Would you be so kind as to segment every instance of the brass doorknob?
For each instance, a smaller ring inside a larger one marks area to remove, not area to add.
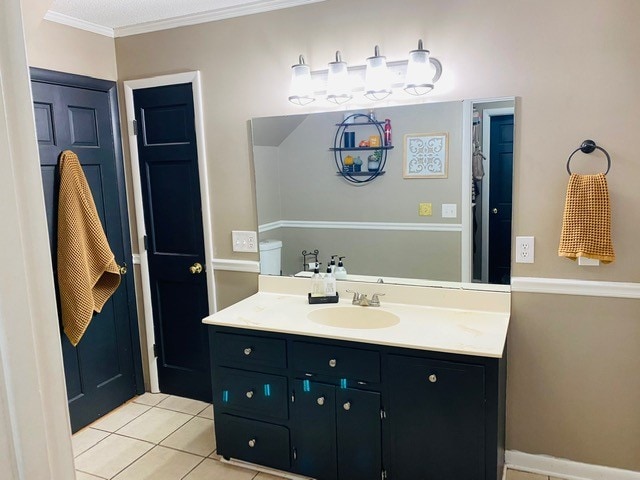
[[[122,276],[126,274],[127,272],[127,265],[126,263],[122,263],[124,264],[118,267],[119,273]]]
[[[191,274],[199,274],[203,271],[203,267],[200,263],[196,262],[190,267],[189,268],[189,272],[190,270]]]

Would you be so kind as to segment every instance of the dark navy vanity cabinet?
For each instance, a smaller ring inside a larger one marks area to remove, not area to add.
[[[218,454],[224,457],[254,463],[322,480],[497,480],[502,476],[504,450],[505,364],[503,359],[442,353],[209,325],[213,382],[213,400]]]

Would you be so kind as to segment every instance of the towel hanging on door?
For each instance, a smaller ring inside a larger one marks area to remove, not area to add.
[[[119,269],[109,245],[97,212],[91,192],[76,154],[69,149],[61,154],[59,166],[60,174],[60,186],[58,208],[58,233],[57,268],[63,328],[71,343],[76,346],[85,332],[95,312],[99,313],[106,302],[116,290],[120,283]]]

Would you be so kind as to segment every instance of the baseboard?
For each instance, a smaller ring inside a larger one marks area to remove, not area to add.
[[[552,476],[569,480],[640,480],[640,472],[626,470],[596,465],[587,464],[545,455],[536,455],[510,450],[505,452],[505,461],[508,468],[511,469]]]

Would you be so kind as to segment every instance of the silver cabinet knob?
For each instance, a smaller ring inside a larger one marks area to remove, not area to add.
[[[337,360],[335,359],[330,359],[329,362],[329,366],[333,368],[336,367],[337,363]]]
[[[493,214],[497,214],[498,213],[498,209],[497,208],[493,208],[492,211]]]
[[[252,351],[252,348],[250,347],[248,347],[244,349],[243,353],[247,356],[251,355]]]
[[[437,376],[434,374],[430,374],[428,378],[431,383],[436,383],[437,381]]]
[[[248,445],[250,448],[254,448],[256,444],[256,440],[255,439],[251,439],[248,441]]]
[[[254,391],[252,390],[250,390],[246,392],[246,397],[250,399],[254,396]]]
[[[325,402],[325,397],[323,396],[317,398],[317,404],[321,406],[323,406]]]
[[[343,404],[343,406],[344,410],[349,411],[351,407],[351,403],[349,401]]]

